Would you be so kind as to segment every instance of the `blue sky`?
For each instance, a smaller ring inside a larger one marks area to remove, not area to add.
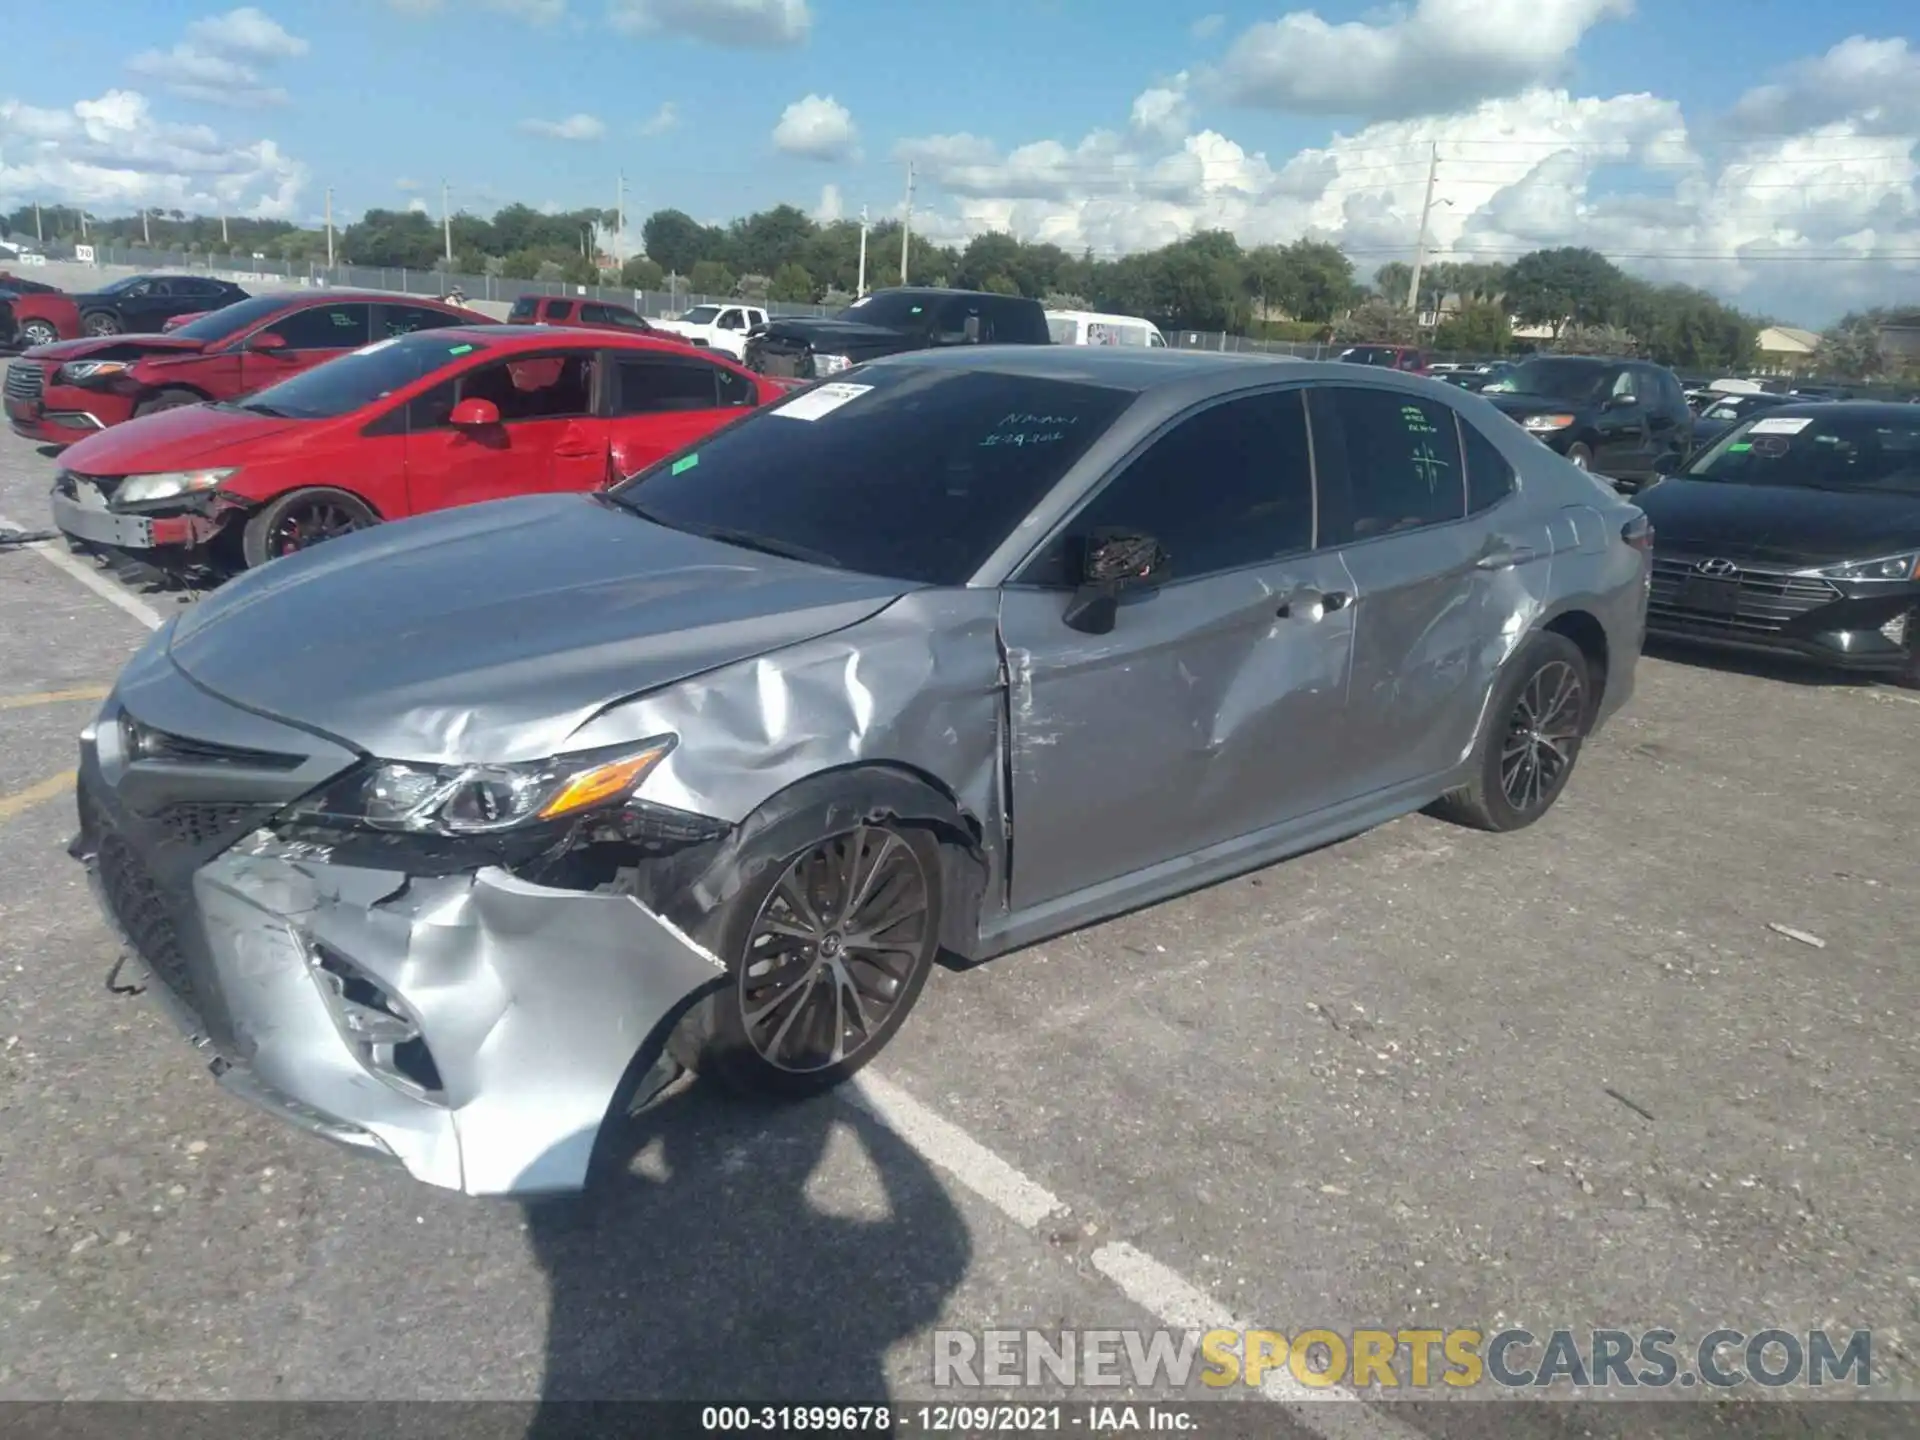
[[[36,6],[28,62],[0,74],[0,206],[37,198],[129,213],[141,203],[317,217],[331,186],[337,218],[423,199],[437,210],[444,178],[458,207],[611,204],[623,169],[632,217],[668,204],[716,220],[786,199],[823,214],[898,213],[908,155],[918,159],[917,220],[943,240],[992,226],[1113,255],[1221,224],[1251,243],[1314,234],[1346,244],[1363,273],[1413,247],[1430,143],[1442,147],[1434,235],[1443,253],[1503,257],[1543,243],[1592,243],[1640,272],[1704,283],[1741,302],[1816,324],[1850,303],[1920,301],[1920,203],[1915,192],[1920,76],[1909,6],[1878,0],[1790,6],[1782,0],[1414,0],[1408,4],[1210,0],[1184,6],[1113,0],[276,0],[238,10],[200,0],[145,0],[110,6]]]

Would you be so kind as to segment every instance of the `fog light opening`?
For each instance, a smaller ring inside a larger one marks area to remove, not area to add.
[[[1880,627],[1880,633],[1894,645],[1907,646],[1912,612],[1902,612],[1890,619]]]
[[[324,945],[309,945],[309,964],[341,1036],[367,1069],[402,1091],[433,1103],[444,1103],[444,1084],[418,1022],[402,1001],[343,956]]]

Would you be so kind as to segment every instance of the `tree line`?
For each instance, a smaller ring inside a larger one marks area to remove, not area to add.
[[[1363,279],[1336,245],[1309,240],[1244,248],[1231,232],[1204,231],[1155,250],[1108,259],[990,231],[961,246],[937,246],[916,233],[908,237],[907,273],[911,282],[1027,295],[1057,307],[1143,315],[1170,329],[1229,332],[1267,339],[1426,344],[1439,351],[1492,357],[1535,346],[1643,356],[1686,369],[1733,370],[1752,363],[1764,318],[1748,315],[1696,287],[1657,284],[1626,273],[1595,251],[1577,247],[1539,250],[1507,263],[1436,263],[1423,266],[1416,306],[1408,307],[1412,269],[1396,260]],[[853,220],[820,221],[784,203],[721,225],[706,225],[677,209],[656,210],[641,226],[639,254],[621,257],[617,283],[628,288],[833,305],[851,300],[861,279],[861,226]],[[373,209],[334,233],[336,265],[449,270],[514,279],[607,283],[613,211],[585,209],[552,214],[514,203],[487,217],[457,212],[447,224],[418,210]],[[153,246],[204,253],[256,253],[291,263],[326,261],[327,236],[283,222],[190,215],[176,210],[87,222],[94,243]],[[868,228],[864,279],[870,290],[900,283],[901,226],[888,220]],[[1870,375],[1878,362],[1855,315],[1831,331],[1826,352],[1840,373]],[[79,211],[43,207],[39,227],[51,242],[79,239]],[[26,206],[0,219],[0,229],[33,234],[34,212]],[[1515,339],[1515,325],[1546,331],[1546,339]]]

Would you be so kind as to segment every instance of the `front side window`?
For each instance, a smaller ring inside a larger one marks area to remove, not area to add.
[[[472,318],[417,306],[387,305],[382,307],[381,329],[385,338],[414,333],[418,331],[470,324]]]
[[[740,311],[736,309],[729,309],[720,315],[717,324],[717,328],[729,330],[739,330],[744,328],[744,321]]]
[[[574,354],[521,356],[477,368],[460,377],[457,400],[483,399],[494,403],[504,424],[575,417],[587,414],[591,407],[592,354]]]
[[[859,382],[825,382],[801,389],[635,475],[611,492],[615,500],[658,524],[852,571],[944,587],[964,584],[1135,398],[1132,393],[1099,386],[992,373],[881,367],[862,370]]]
[[[1177,422],[1111,480],[1073,520],[1059,557],[1047,556],[1033,578],[1042,583],[1071,584],[1074,557],[1096,528],[1113,528],[1152,536],[1168,554],[1167,577],[1174,582],[1265,563],[1313,548],[1315,523],[1313,477],[1303,390],[1247,395],[1215,404]]]
[[[1611,366],[1592,360],[1562,357],[1538,357],[1519,362],[1486,388],[1486,393],[1509,393],[1540,397],[1576,404],[1592,403],[1605,393],[1614,376]]]
[[[381,400],[487,347],[479,342],[427,332],[381,341],[311,369],[238,402],[239,408],[288,418],[319,419],[344,415]]]
[[[643,357],[620,359],[617,364],[618,391],[614,414],[626,416],[714,409],[729,402],[721,396],[722,371],[718,367],[696,360]]]
[[[1332,433],[1327,438],[1342,449],[1348,477],[1351,539],[1361,540],[1464,518],[1466,494],[1459,428],[1451,408],[1409,393],[1355,386],[1336,386],[1322,391],[1315,412],[1317,445],[1323,419]]]
[[[372,306],[364,303],[315,305],[294,312],[268,326],[265,333],[276,334],[285,340],[287,348],[294,350],[356,349],[369,344]]]

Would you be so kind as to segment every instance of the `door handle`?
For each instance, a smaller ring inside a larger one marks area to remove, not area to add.
[[[1500,570],[1512,568],[1531,561],[1538,557],[1538,551],[1531,547],[1508,545],[1501,545],[1480,556],[1475,562],[1475,567],[1484,570]]]
[[[1298,618],[1316,622],[1325,615],[1342,609],[1348,605],[1352,598],[1348,593],[1335,591],[1325,592],[1305,589],[1285,600],[1277,607],[1276,614],[1279,618]]]

